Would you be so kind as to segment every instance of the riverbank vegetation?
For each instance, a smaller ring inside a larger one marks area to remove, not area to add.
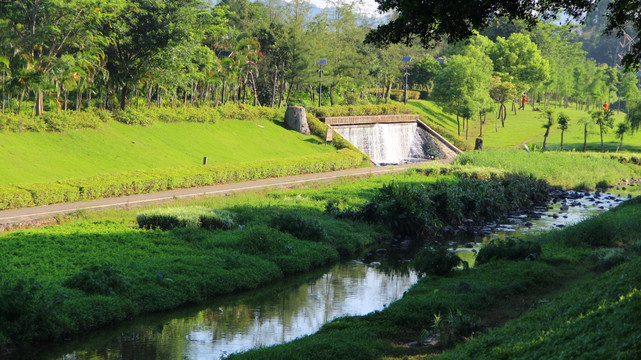
[[[0,261],[2,306],[0,312],[2,323],[0,337],[4,345],[59,338],[108,324],[141,313],[174,308],[185,303],[197,303],[214,296],[257,287],[289,274],[304,272],[342,258],[353,258],[366,248],[379,244],[392,237],[393,232],[381,225],[335,217],[324,213],[329,203],[339,202],[361,206],[367,201],[377,201],[376,193],[385,194],[380,185],[392,182],[419,189],[432,183],[440,189],[451,187],[446,193],[450,196],[465,187],[477,192],[489,187],[504,188],[505,193],[516,193],[522,190],[518,182],[499,177],[473,185],[450,175],[432,177],[413,171],[403,175],[390,175],[357,181],[345,180],[336,185],[196,201],[194,205],[172,206],[163,211],[152,209],[139,211],[136,220],[131,212],[117,212],[117,216],[101,214],[105,219],[81,220],[46,228],[7,232],[0,236],[0,247],[3,253],[12,255]],[[386,219],[393,220],[391,212]]]
[[[441,276],[426,275],[400,299],[381,311],[364,316],[340,318],[325,325],[318,333],[285,344],[232,355],[230,359],[293,359],[302,357],[312,359],[340,358],[359,359],[374,359],[429,358],[457,344],[453,350],[443,352],[441,356],[450,359],[481,358],[485,359],[558,357],[567,354],[610,358],[617,357],[633,359],[639,357],[638,334],[641,329],[638,312],[639,297],[637,268],[641,262],[638,236],[641,207],[635,198],[615,209],[565,229],[528,237],[527,241],[541,247],[539,256],[509,261],[497,256],[487,263]]]
[[[593,190],[598,189],[605,190],[612,186],[620,184],[619,189],[615,188],[611,190],[620,192],[630,190],[637,194],[634,184],[626,189],[620,189],[626,187],[626,183],[620,181],[625,180],[637,179],[641,177],[641,169],[638,165],[640,157],[634,153],[613,154],[570,152],[527,152],[521,149],[504,149],[502,150],[493,150],[469,152],[460,155],[456,160],[456,164],[467,166],[487,167],[512,172],[529,174],[540,179],[545,179],[554,185],[567,189],[575,189],[579,190],[588,189]]]

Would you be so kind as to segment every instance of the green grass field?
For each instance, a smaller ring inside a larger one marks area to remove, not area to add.
[[[534,143],[538,149],[542,146],[544,130],[542,126],[545,122],[540,111],[533,111],[529,105],[525,111],[509,112],[503,129],[500,122],[497,131],[495,114],[488,114],[488,118],[483,128],[484,148],[491,149],[517,147],[522,144],[527,143],[531,148]],[[581,119],[590,119],[590,114],[583,110],[577,110],[572,103],[568,108],[551,108],[555,111],[554,118],[561,112],[569,116],[571,120],[570,124],[564,135],[564,150],[573,150],[580,151],[583,147],[583,125],[578,123]],[[445,128],[453,134],[457,134],[456,115],[444,113],[440,107],[431,101],[417,100],[410,100],[407,104],[431,122]],[[462,127],[460,138],[473,148],[475,139],[480,135],[480,123],[477,117],[469,121],[468,139],[465,141],[465,131]],[[632,134],[625,134],[622,150],[627,151],[641,151],[641,133]],[[587,141],[587,150],[599,151],[601,147],[598,126],[592,126],[589,130]],[[558,149],[560,145],[561,132],[556,125],[551,130],[547,143],[547,148],[551,150]],[[615,138],[614,130],[610,129],[604,136],[604,144],[607,151],[615,151],[619,141]],[[615,124],[625,120],[625,114],[615,111]]]
[[[320,153],[334,153],[336,148],[324,145],[314,137],[304,135],[284,128],[284,123],[265,120],[252,121],[220,121],[214,124],[190,123],[186,122],[172,123],[157,122],[147,127],[127,125],[116,122],[109,122],[96,129],[71,130],[63,133],[43,132],[0,132],[0,185],[45,182],[140,170],[185,167],[202,164],[203,157],[208,157],[208,165],[222,165],[246,162],[297,157]]]

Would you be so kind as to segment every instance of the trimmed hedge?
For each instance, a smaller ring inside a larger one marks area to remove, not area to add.
[[[358,167],[362,161],[362,155],[348,149],[344,149],[336,153],[311,155],[303,157],[219,166],[204,166],[173,169],[159,169],[68,180],[41,184],[10,185],[0,186],[0,210],[57,203],[96,199],[155,192],[181,188],[185,188],[254,180],[337,170]]]
[[[92,109],[85,111],[58,110],[45,112],[42,116],[36,117],[25,114],[8,114],[0,115],[0,131],[21,132],[27,131],[34,132],[46,131],[57,132],[63,132],[69,130],[85,128],[97,128],[103,123],[110,121],[116,121],[130,125],[148,126],[157,121],[168,123],[175,122],[185,122],[214,123],[225,120],[234,120],[283,119],[283,110],[264,107],[256,107],[239,104],[227,104],[216,108],[211,107],[157,108],[136,108],[130,107],[124,111],[117,110],[113,112],[100,109]]]
[[[35,117],[24,114],[8,114],[0,115],[0,131],[7,131],[20,133],[25,131],[36,132],[44,131],[61,132],[68,130],[87,128],[97,128],[103,123],[112,119],[110,112],[98,109],[91,109],[93,110],[79,112],[77,111],[54,111],[46,112],[40,117]]]
[[[376,115],[389,115],[408,114],[413,113],[412,109],[402,104],[382,104],[380,105],[350,105],[326,107],[317,107],[311,106],[306,108],[308,115],[311,114],[319,118],[338,116],[353,116]]]
[[[403,101],[404,99],[404,90],[400,89],[392,89],[390,93],[390,97],[392,100],[399,101]],[[408,90],[407,93],[407,99],[410,100],[416,100],[420,99],[420,96],[421,92],[419,91]]]

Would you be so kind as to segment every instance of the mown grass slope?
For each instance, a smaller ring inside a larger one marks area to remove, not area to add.
[[[186,167],[201,165],[204,157],[208,157],[208,165],[222,165],[245,162],[289,158],[322,153],[333,153],[337,149],[322,144],[315,138],[284,128],[284,122],[265,120],[251,121],[221,121],[214,123],[190,123],[186,122],[164,123],[159,121],[149,126],[133,126],[111,121],[101,125],[98,129],[86,129],[70,130],[62,133],[48,132],[0,132],[0,180],[0,184],[16,184],[48,182],[106,174],[131,172],[141,170]]]
[[[531,147],[535,144],[539,149],[542,145],[544,131],[542,126],[545,122],[542,111],[533,111],[529,105],[525,110],[518,110],[516,116],[513,111],[508,113],[504,128],[498,121],[498,127],[494,113],[488,114],[487,119],[483,127],[484,148],[491,149],[513,147],[526,143]],[[554,120],[562,112],[571,119],[568,129],[564,134],[564,150],[583,150],[584,125],[579,121],[591,119],[589,111],[575,109],[572,103],[568,108],[560,108],[550,107],[554,112]],[[456,115],[444,113],[440,107],[431,101],[419,100],[410,100],[407,105],[431,122],[446,129],[452,134],[457,135],[457,128]],[[469,128],[467,140],[461,118],[461,135],[457,137],[473,148],[475,139],[480,136],[480,122],[477,116],[469,120]],[[641,151],[641,134],[638,132],[634,134],[625,134],[622,149],[629,151]],[[587,142],[587,150],[597,151],[601,149],[598,125],[589,126]],[[553,150],[560,148],[561,131],[555,124],[551,129],[547,142],[546,148]],[[604,136],[604,143],[606,151],[614,151],[619,142],[614,133],[614,129],[610,129]],[[614,124],[625,120],[625,113],[615,111]]]

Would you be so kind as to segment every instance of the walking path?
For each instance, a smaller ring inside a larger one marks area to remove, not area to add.
[[[81,210],[97,210],[111,208],[126,208],[156,203],[160,203],[178,199],[183,199],[204,196],[222,195],[250,190],[255,190],[269,188],[285,188],[307,183],[325,182],[348,176],[362,177],[403,171],[420,163],[389,166],[351,169],[324,173],[310,174],[277,178],[272,178],[246,182],[174,190],[162,192],[103,199],[81,202],[57,204],[9,210],[0,211],[0,231],[32,224],[45,223],[51,223],[55,216],[69,214]],[[437,162],[450,162],[454,159],[440,160]]]

